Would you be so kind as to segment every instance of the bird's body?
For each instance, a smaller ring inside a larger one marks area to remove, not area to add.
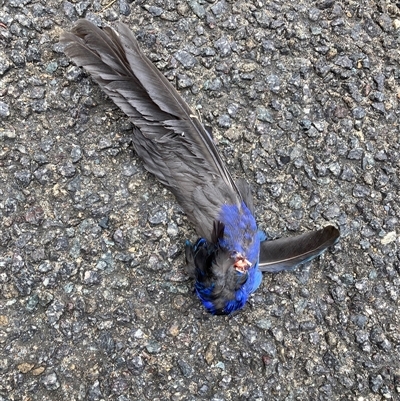
[[[106,93],[130,118],[134,125],[133,145],[146,168],[170,189],[195,227],[200,239],[193,245],[186,243],[186,254],[189,274],[195,279],[195,291],[208,311],[214,314],[229,314],[243,307],[251,293],[257,289],[261,282],[262,271],[274,271],[287,270],[316,256],[337,240],[340,233],[331,225],[324,229],[299,236],[288,242],[284,240],[266,241],[264,234],[258,231],[255,219],[250,187],[243,181],[234,182],[216,148],[212,137],[175,89],[155,67],[140,49],[136,40],[126,25],[119,23],[119,33],[108,27],[101,29],[86,20],[78,20],[71,33],[63,32],[61,42],[66,44],[65,52],[76,64],[85,68]]]

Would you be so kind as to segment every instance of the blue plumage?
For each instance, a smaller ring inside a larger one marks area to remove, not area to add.
[[[249,296],[260,286],[262,279],[262,274],[258,267],[259,258],[260,242],[265,240],[265,234],[257,229],[257,225],[254,216],[244,202],[239,205],[223,205],[219,214],[219,228],[223,227],[223,233],[219,233],[219,237],[214,239],[214,243],[208,244],[205,238],[201,238],[191,247],[190,243],[187,245],[195,260],[201,256],[201,263],[195,267],[194,275],[196,280],[195,285],[195,290],[204,307],[212,314],[229,314],[242,308],[246,303]],[[213,268],[214,256],[222,253],[228,262],[228,271],[224,272],[223,263],[217,263],[217,273]],[[221,297],[221,292],[232,292],[231,296]],[[223,280],[218,280],[218,275],[223,272]],[[219,302],[222,297],[223,302]],[[231,278],[227,280],[230,274]]]
[[[236,205],[223,205],[219,214],[219,221],[222,222],[225,228],[224,232],[224,236],[220,241],[220,245],[232,251],[236,251],[239,253],[246,254],[247,259],[253,264],[257,261],[259,253],[259,241],[256,235],[258,230],[256,222],[254,217],[244,202],[241,202],[240,208]]]

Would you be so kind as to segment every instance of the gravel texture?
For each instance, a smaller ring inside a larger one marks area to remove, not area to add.
[[[399,197],[400,5],[394,1],[370,0],[229,1],[179,0],[58,1],[0,0],[0,400],[153,400],[396,400],[400,399],[399,226],[400,212]],[[184,271],[184,240],[197,237],[173,197],[146,172],[131,149],[131,124],[84,72],[65,57],[58,42],[59,33],[82,16],[100,24],[129,23],[144,50],[212,129],[220,150],[234,177],[244,177],[253,184],[258,222],[270,237],[289,236],[334,222],[342,231],[341,242],[318,260],[292,273],[265,275],[263,284],[243,311],[231,317],[211,317],[202,308]]]

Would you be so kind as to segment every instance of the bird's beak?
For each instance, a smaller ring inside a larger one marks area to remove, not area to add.
[[[233,266],[234,266],[235,270],[243,274],[247,272],[252,265],[252,263],[239,253],[235,255],[235,262]]]

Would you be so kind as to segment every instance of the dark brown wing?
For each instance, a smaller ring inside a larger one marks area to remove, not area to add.
[[[198,234],[210,240],[214,220],[218,217],[221,206],[225,203],[240,204],[242,200],[241,194],[223,162],[210,135],[175,89],[143,53],[129,28],[125,24],[119,23],[119,34],[110,28],[101,29],[86,20],[79,20],[73,28],[71,33],[63,32],[59,41],[66,45],[65,52],[78,66],[83,66],[104,91],[131,119],[135,126],[133,142],[136,151],[143,161],[146,168],[171,190],[186,213],[195,224]]]

